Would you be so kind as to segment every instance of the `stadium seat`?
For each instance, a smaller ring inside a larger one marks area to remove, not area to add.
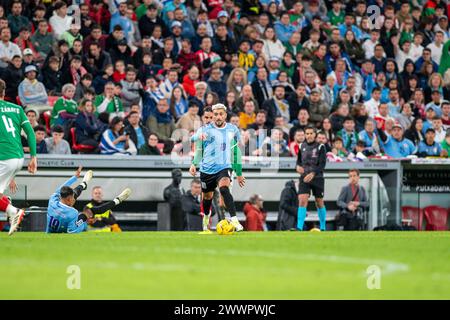
[[[424,215],[427,223],[426,230],[441,231],[449,230],[448,229],[448,210],[445,208],[438,206],[428,206],[424,208]]]
[[[73,126],[71,129],[70,127],[70,131],[72,142],[72,148],[74,151],[84,153],[93,151],[96,148],[93,146],[89,145],[77,144],[76,139],[75,129]]]
[[[403,206],[402,209],[402,223],[405,224],[405,223],[409,225],[414,226],[418,231],[422,231],[423,215],[423,211],[421,208],[410,206]]]
[[[51,107],[53,107],[56,102],[59,98],[59,96],[48,96],[48,105]]]
[[[52,133],[51,132],[51,126],[50,122],[51,118],[51,114],[50,111],[46,111],[42,113],[42,117],[44,120],[47,133],[48,134]]]

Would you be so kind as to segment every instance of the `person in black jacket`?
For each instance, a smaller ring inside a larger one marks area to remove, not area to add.
[[[288,230],[295,229],[297,224],[298,199],[295,181],[291,180],[285,184],[285,188],[283,189],[280,197],[279,212],[277,224],[277,230],[284,231]]]
[[[312,191],[315,200],[320,223],[320,231],[326,231],[326,209],[324,203],[324,177],[323,173],[326,163],[326,154],[324,145],[316,142],[316,128],[312,126],[308,126],[305,130],[305,135],[306,141],[300,145],[297,159],[296,170],[300,175],[299,192],[299,202],[297,228],[299,231],[303,230],[306,215],[308,200]]]
[[[227,93],[227,87],[226,83],[222,79],[222,71],[218,68],[212,68],[210,73],[210,77],[207,83],[210,90],[218,95],[220,103],[221,102],[225,102],[225,98]]]
[[[6,85],[5,94],[5,98],[10,101],[16,103],[16,98],[18,95],[18,87],[20,83],[24,77],[22,67],[22,58],[16,54],[11,60],[8,66],[4,71],[1,78],[5,81]]]
[[[59,67],[59,58],[55,56],[49,58],[48,65],[42,69],[42,81],[45,87],[50,95],[57,95],[61,94],[62,84],[62,73]]]
[[[273,95],[273,90],[269,80],[268,79],[268,74],[266,68],[262,67],[257,70],[256,79],[253,81],[251,85],[253,94],[259,106],[262,106],[265,101],[271,99]]]
[[[94,148],[91,153],[99,153],[99,140],[106,126],[101,124],[97,118],[94,112],[94,106],[92,101],[84,99],[79,106],[79,112],[75,120],[75,132],[77,145],[78,144],[88,145],[96,147]]]
[[[201,182],[197,179],[194,179],[191,183],[191,189],[186,192],[182,197],[181,204],[182,202],[182,210],[185,216],[185,230],[190,231],[202,231],[202,217],[200,213],[201,209],[200,208]]]

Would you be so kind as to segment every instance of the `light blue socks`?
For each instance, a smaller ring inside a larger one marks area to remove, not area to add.
[[[320,229],[321,231],[325,231],[326,229],[326,208],[324,207],[320,208],[318,208],[318,213],[320,224]]]
[[[306,214],[307,212],[306,207],[298,207],[298,214],[297,229],[301,231],[303,230],[304,222],[305,222]]]

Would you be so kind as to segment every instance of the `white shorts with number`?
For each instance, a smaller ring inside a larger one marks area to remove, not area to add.
[[[4,193],[4,191],[8,188],[10,181],[14,178],[18,171],[20,171],[22,168],[24,160],[23,158],[19,159],[16,159],[0,160],[0,193]]]

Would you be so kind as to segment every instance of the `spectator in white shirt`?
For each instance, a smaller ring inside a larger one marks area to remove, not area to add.
[[[439,17],[438,22],[434,27],[434,31],[436,32],[440,31],[443,32],[444,36],[444,38],[443,42],[445,42],[450,39],[450,35],[448,23],[448,18],[444,15],[443,15]]]
[[[17,45],[10,41],[11,37],[11,32],[10,28],[4,28],[1,30],[0,37],[1,41],[0,42],[0,68],[6,68],[13,57],[17,55],[21,57],[22,57],[22,53],[20,49]]]
[[[362,46],[365,52],[365,55],[366,59],[371,59],[374,55],[374,51],[375,47],[379,42],[380,35],[380,31],[377,29],[373,29],[370,34],[370,39],[368,39],[364,42]]]
[[[395,60],[399,69],[399,72],[402,72],[406,60],[409,59],[413,61],[415,64],[415,60],[413,59],[411,47],[411,43],[409,40],[405,40],[401,45],[401,49],[396,43],[394,46],[394,50],[396,55],[396,59]]]
[[[72,17],[67,14],[68,9],[67,4],[62,1],[55,2],[53,16],[48,20],[52,28],[55,38],[59,40],[64,32],[69,30],[72,22]]]
[[[444,39],[444,33],[441,31],[437,31],[435,35],[434,41],[427,46],[431,51],[431,56],[432,60],[439,64],[441,59],[443,47]]]
[[[377,113],[378,115],[378,108],[381,102],[381,92],[380,88],[376,87],[372,90],[371,99],[365,102],[364,105],[367,111],[369,117],[374,118]]]
[[[415,63],[422,55],[422,54],[424,47],[422,46],[423,40],[423,33],[419,32],[416,32],[414,35],[413,42],[411,45],[411,53],[412,59]]]

